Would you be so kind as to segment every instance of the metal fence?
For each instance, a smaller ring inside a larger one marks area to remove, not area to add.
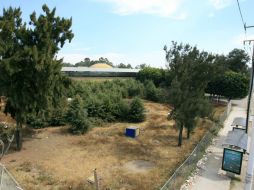
[[[190,176],[192,172],[196,169],[198,161],[202,158],[204,154],[206,149],[210,144],[212,140],[215,136],[217,131],[220,129],[222,123],[223,124],[231,110],[231,102],[229,102],[226,109],[221,116],[219,120],[220,124],[213,124],[213,125],[205,135],[189,156],[183,163],[174,173],[164,185],[160,190],[179,190],[184,183],[186,179]]]
[[[18,183],[5,167],[4,165],[0,164],[0,173],[1,171],[0,180],[0,190],[22,190],[22,189]]]
[[[232,103],[230,100],[227,105],[226,109],[220,117],[219,120],[219,121],[222,125],[228,116],[232,108]]]

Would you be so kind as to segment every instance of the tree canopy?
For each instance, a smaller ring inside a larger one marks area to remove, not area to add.
[[[72,20],[59,17],[55,15],[56,9],[51,10],[45,5],[42,6],[43,13],[37,17],[36,13],[34,11],[30,16],[29,26],[27,23],[23,22],[21,17],[22,13],[19,8],[13,8],[3,9],[3,15],[0,16],[0,41],[1,45],[0,52],[0,88],[5,96],[8,98],[9,105],[13,108],[15,117],[17,124],[17,131],[16,135],[17,143],[17,149],[20,150],[22,146],[21,135],[20,129],[25,121],[26,114],[34,110],[37,112],[47,107],[55,105],[62,95],[62,90],[70,81],[61,75],[61,67],[62,59],[58,60],[56,56],[58,52],[64,45],[67,40],[70,42],[74,36],[71,30]]]
[[[209,113],[209,109],[208,111],[207,108],[209,104],[204,96],[204,91],[206,87],[209,80],[210,72],[210,64],[213,60],[212,56],[206,52],[200,52],[196,47],[192,47],[187,44],[177,44],[176,42],[172,42],[171,48],[168,51],[166,46],[164,49],[166,52],[166,58],[169,64],[169,68],[172,73],[173,79],[170,90],[170,102],[173,106],[173,117],[176,121],[177,127],[179,128],[179,132],[178,145],[181,146],[182,142],[182,137],[183,127],[186,127],[188,131],[188,138],[190,133],[194,126],[196,116],[203,116],[204,112]]]
[[[245,97],[247,95],[249,79],[249,73],[247,63],[249,61],[249,57],[243,50],[239,49],[233,49],[227,56],[221,55],[216,55],[214,58],[211,69],[213,73],[206,89],[206,92],[212,94],[212,95],[223,96],[229,99],[234,98],[236,99]]]
[[[247,64],[250,59],[248,55],[244,50],[240,49],[232,49],[234,50],[230,51],[227,57],[226,63],[229,69],[230,70],[239,73],[247,74],[248,70]]]

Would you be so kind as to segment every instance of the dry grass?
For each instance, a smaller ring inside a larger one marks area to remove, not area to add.
[[[2,161],[25,189],[29,190],[50,189],[63,189],[90,190],[95,189],[85,180],[91,175],[94,168],[97,168],[99,176],[101,177],[101,185],[103,190],[107,188],[111,189],[132,190],[151,190],[156,189],[162,185],[183,161],[193,149],[211,125],[210,121],[202,121],[199,123],[200,127],[194,130],[190,140],[184,138],[182,147],[177,147],[178,130],[174,127],[174,122],[166,120],[167,114],[170,109],[168,106],[146,101],[145,106],[147,110],[147,118],[145,122],[137,124],[123,123],[116,123],[108,124],[103,127],[94,128],[86,134],[81,136],[74,136],[67,133],[65,128],[51,128],[35,130],[34,133],[24,139],[24,147],[22,151],[8,154]],[[124,168],[124,164],[134,160],[144,160],[152,162],[156,167],[144,173],[132,173]],[[141,127],[141,133],[139,137],[135,139],[128,138],[124,136],[125,127],[132,125]]]
[[[226,106],[222,104],[218,104],[214,103],[213,106],[214,106],[213,117],[215,121],[218,121],[223,112],[225,111],[226,107]]]

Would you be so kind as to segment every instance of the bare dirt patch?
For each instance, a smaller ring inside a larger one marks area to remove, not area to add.
[[[154,168],[154,164],[152,162],[143,160],[135,160],[133,161],[127,162],[124,166],[124,167],[128,172],[133,173],[143,173],[147,172],[152,169]]]
[[[184,138],[182,147],[177,147],[178,130],[174,126],[174,121],[167,121],[167,114],[171,108],[166,105],[145,101],[145,106],[147,110],[147,118],[145,122],[136,124],[130,123],[113,123],[100,127],[94,128],[84,135],[76,136],[67,133],[67,127],[60,127],[35,130],[24,138],[23,150],[19,152],[11,152],[3,158],[3,162],[10,171],[20,183],[23,188],[28,190],[55,189],[63,189],[90,190],[95,189],[87,182],[87,178],[92,175],[93,168],[96,168],[101,179],[101,186],[103,190],[107,188],[114,190],[151,190],[156,189],[162,185],[189,154],[200,140],[212,123],[207,121],[202,121],[199,128],[195,129],[190,140]],[[124,164],[139,160],[146,161],[154,165],[144,172],[134,172],[130,175],[129,171],[127,171]],[[141,134],[135,139],[124,137],[124,131],[127,126],[137,126],[141,128]]]

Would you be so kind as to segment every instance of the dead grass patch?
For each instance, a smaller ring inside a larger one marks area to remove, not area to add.
[[[183,147],[177,147],[178,130],[173,127],[174,121],[167,121],[167,114],[170,108],[166,105],[145,101],[145,106],[148,111],[146,121],[138,124],[128,123],[115,123],[107,124],[103,127],[94,128],[84,135],[78,136],[71,135],[67,132],[67,128],[50,128],[37,130],[29,137],[30,141],[24,141],[24,149],[19,152],[14,152],[3,157],[3,162],[16,178],[24,189],[60,189],[93,190],[94,188],[86,180],[92,173],[93,169],[97,168],[99,176],[101,177],[101,185],[102,189],[120,190],[152,190],[160,187],[191,152],[212,124],[209,120],[200,121],[199,127],[195,129],[190,139],[186,139],[186,131],[184,131]],[[144,173],[130,173],[124,169],[124,164],[134,160],[144,160],[154,163],[154,168]],[[136,139],[128,138],[124,136],[125,127],[133,125],[141,128],[141,134]],[[12,162],[15,158],[16,162]]]

